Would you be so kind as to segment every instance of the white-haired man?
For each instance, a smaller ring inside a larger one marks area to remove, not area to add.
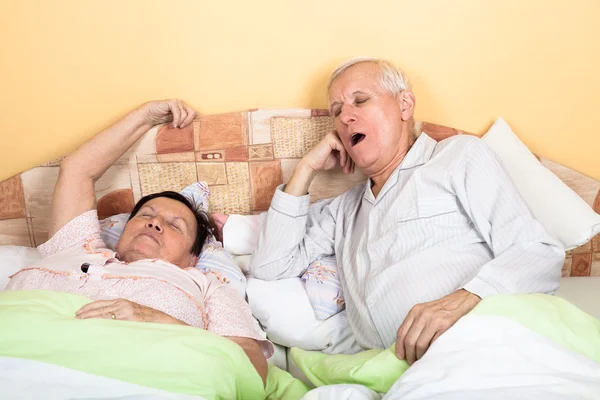
[[[385,348],[396,342],[396,354],[411,363],[421,358],[432,342],[475,306],[484,297],[500,293],[553,293],[558,287],[565,252],[533,217],[500,163],[488,147],[479,138],[463,135],[437,142],[425,134],[414,135],[415,97],[404,74],[390,62],[374,59],[354,59],[333,71],[328,87],[331,114],[335,117],[335,128],[298,163],[289,182],[276,191],[251,264],[251,273],[261,279],[271,280],[301,275],[312,260],[328,255],[336,255],[351,328],[362,348]],[[347,174],[357,167],[369,178],[367,184],[358,186],[328,201],[309,206],[308,187],[318,171],[334,168],[339,163]]]

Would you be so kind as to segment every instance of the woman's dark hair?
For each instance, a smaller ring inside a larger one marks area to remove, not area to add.
[[[151,194],[143,197],[139,200],[133,209],[128,220],[131,220],[138,212],[142,208],[144,204],[153,199],[161,197],[164,197],[178,201],[187,206],[194,215],[197,223],[197,228],[196,237],[192,246],[191,253],[197,256],[199,255],[207,238],[211,233],[211,229],[208,216],[205,212],[197,209],[188,198],[179,193],[171,191],[163,191],[163,192]]]

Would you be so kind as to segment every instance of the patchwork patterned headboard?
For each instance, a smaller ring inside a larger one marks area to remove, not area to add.
[[[145,195],[164,190],[179,190],[198,180],[207,181],[211,189],[210,212],[246,214],[267,210],[276,186],[287,181],[300,158],[334,127],[327,110],[312,109],[289,109],[284,110],[254,110],[198,117],[187,129],[177,130],[165,126],[153,128],[129,151],[115,163],[96,184],[99,214],[101,218],[131,210],[135,202]],[[58,174],[61,158],[34,168],[0,183],[0,244],[36,246],[47,240],[52,193]],[[563,269],[563,276],[581,276],[600,275],[600,235],[589,243],[569,253]],[[598,212],[600,208],[600,182],[543,158],[541,162],[558,176]],[[310,188],[312,201],[334,196],[366,179],[359,171],[349,177],[337,170],[319,174]],[[464,133],[459,130],[419,121],[416,128],[439,140],[452,135]]]

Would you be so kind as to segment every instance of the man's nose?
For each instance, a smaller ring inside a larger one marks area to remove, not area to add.
[[[354,112],[353,107],[348,106],[344,106],[341,111],[340,119],[345,125],[352,123],[356,121],[356,116]]]

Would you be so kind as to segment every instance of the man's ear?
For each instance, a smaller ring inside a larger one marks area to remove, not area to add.
[[[403,90],[399,95],[399,99],[398,99],[400,107],[402,121],[407,121],[413,118],[416,101],[416,99],[413,92],[409,90]]]

